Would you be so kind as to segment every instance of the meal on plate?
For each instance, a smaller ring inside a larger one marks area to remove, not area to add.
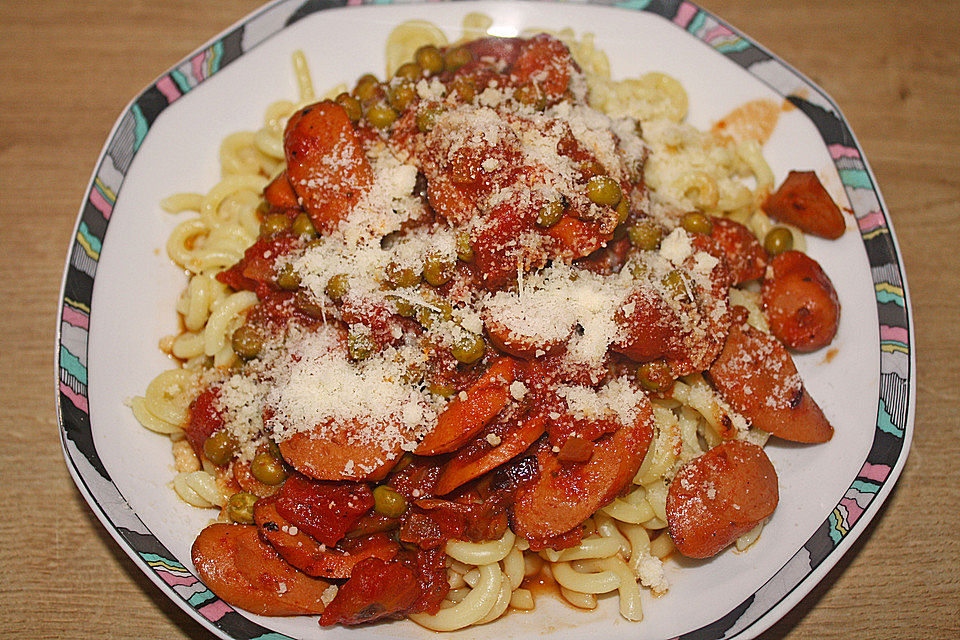
[[[260,132],[229,135],[221,148],[222,181],[206,194],[177,194],[163,203],[169,211],[195,211],[169,237],[168,255],[191,276],[177,306],[183,329],[160,343],[179,365],[157,377],[131,407],[144,426],[171,436],[177,471],[172,487],[190,505],[220,509],[191,548],[196,571],[214,593],[236,607],[268,616],[318,615],[322,626],[405,617],[434,630],[454,630],[534,607],[533,583],[549,582],[574,606],[593,609],[600,594],[616,591],[624,618],[641,620],[641,592],[665,593],[664,560],[674,553],[698,559],[752,544],[779,502],[778,476],[762,447],[770,435],[803,444],[829,441],[834,430],[804,386],[789,354],[828,346],[837,331],[840,306],[828,276],[802,249],[804,232],[834,239],[844,232],[844,217],[813,172],[791,172],[779,188],[760,151],[783,107],[770,101],[749,102],[703,132],[685,123],[687,96],[677,80],[658,72],[614,82],[603,53],[570,32],[503,38],[484,36],[483,18],[470,16],[469,37],[451,45],[428,23],[403,24],[390,38],[387,81],[369,74],[317,101],[301,54],[295,54],[303,101],[273,105]]]

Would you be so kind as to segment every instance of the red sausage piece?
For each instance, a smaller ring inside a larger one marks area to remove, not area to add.
[[[694,558],[706,558],[717,554],[774,512],[779,498],[777,477],[773,466],[761,447],[748,442],[732,440],[720,444],[685,465],[670,484],[666,506],[670,534],[677,548],[683,555]]]
[[[548,441],[544,438],[534,449],[540,471],[540,479],[519,494],[512,513],[513,531],[528,540],[556,536],[569,532],[618,495],[628,485],[639,469],[652,437],[653,419],[650,404],[645,402],[637,407],[638,415],[633,424],[623,426],[613,434],[601,438],[594,444],[592,457],[586,462],[563,464],[552,451]]]
[[[845,231],[845,223],[841,211],[823,186],[815,172],[809,171],[805,172],[791,171],[788,176],[775,193],[769,196],[762,206],[763,210],[773,218],[793,225],[808,233],[830,239],[838,239]]]
[[[275,616],[312,615],[321,613],[325,608],[320,598],[329,585],[326,581],[308,577],[288,564],[259,536],[257,527],[253,526],[216,523],[205,528],[194,542],[191,552],[192,560],[201,579],[220,598],[232,605],[260,615]]]
[[[794,442],[813,443],[826,442],[832,438],[833,429],[817,404],[806,390],[789,354],[776,338],[753,328],[735,323],[730,330],[722,352],[709,369],[708,374],[711,380],[724,399],[755,426],[774,435]]]
[[[290,183],[318,230],[329,231],[353,209],[372,181],[372,169],[364,154],[360,139],[343,107],[333,101],[325,101],[305,107],[290,118],[283,136],[287,168],[286,172]]]
[[[767,255],[760,243],[750,230],[745,226],[730,219],[714,217],[711,235],[712,240],[722,251],[730,272],[732,284],[737,285],[747,281],[757,279],[763,276],[767,263]]]
[[[466,391],[466,401],[456,396],[447,406],[438,419],[438,423],[434,430],[423,439],[415,452],[418,455],[434,455],[451,452],[465,444],[494,418],[510,400],[509,387],[514,380],[516,373],[516,361],[509,357],[503,357],[494,361],[482,377]]]
[[[787,251],[774,257],[762,286],[763,305],[769,321],[771,332],[789,348],[802,352],[814,351],[828,345],[837,334],[840,312],[840,306],[837,294],[829,278],[816,261],[805,254],[797,251]]]

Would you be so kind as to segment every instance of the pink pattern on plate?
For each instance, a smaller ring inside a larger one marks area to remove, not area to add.
[[[908,340],[908,333],[907,328],[882,325],[880,327],[880,336],[881,340],[893,340],[906,343]]]
[[[197,609],[199,613],[212,622],[216,622],[225,615],[233,611],[231,607],[223,601],[219,599]]]
[[[852,525],[857,521],[864,510],[853,498],[843,497],[840,502],[840,505],[844,506],[847,512],[847,516],[846,520],[848,526]]]
[[[160,569],[155,569],[156,572],[165,583],[171,586],[186,585],[192,585],[198,582],[197,578],[191,575],[176,574]]]
[[[708,32],[707,32],[703,38],[707,42],[712,43],[714,40],[726,38],[734,35],[732,31],[723,25],[718,25]]]
[[[191,66],[195,80],[199,83],[204,79],[204,63],[207,56],[207,52],[203,51],[191,60]]]
[[[89,413],[88,404],[87,399],[73,391],[69,386],[61,382],[59,386],[60,391],[80,410],[85,413]]]
[[[883,215],[878,211],[874,211],[867,214],[862,217],[858,218],[858,225],[862,233],[885,226]]]
[[[698,9],[696,6],[687,2],[683,2],[680,6],[673,20],[674,23],[685,28],[697,13]]]
[[[891,467],[887,465],[877,464],[872,464],[866,461],[858,476],[878,482],[882,482],[887,478],[891,471]]]
[[[156,84],[158,89],[167,99],[171,103],[183,95],[175,83],[169,75],[166,75],[159,79]]]
[[[845,157],[854,158],[861,158],[859,151],[855,148],[848,147],[837,144],[833,144],[828,147],[831,156],[834,160]]]
[[[104,218],[109,220],[112,213],[112,206],[99,191],[95,186],[91,191],[89,200],[93,206],[103,214]]]
[[[89,325],[89,317],[85,314],[68,305],[64,305],[62,316],[63,320],[68,324],[72,326],[84,329],[88,329]]]

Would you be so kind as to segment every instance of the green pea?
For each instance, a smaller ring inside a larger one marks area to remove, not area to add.
[[[454,385],[445,382],[437,381],[433,381],[428,384],[427,388],[430,393],[446,398],[452,397],[456,390]]]
[[[540,111],[546,108],[547,102],[546,97],[540,88],[535,83],[529,82],[515,89],[513,96],[516,101],[524,105],[529,106],[534,109]]]
[[[272,439],[268,439],[267,444],[269,451],[277,460],[283,461],[284,459],[278,444]]]
[[[429,74],[436,74],[443,70],[444,66],[444,60],[443,56],[435,46],[431,45],[426,45],[419,48],[414,55],[415,62],[425,71]]]
[[[267,215],[261,224],[259,232],[261,236],[270,236],[280,233],[289,229],[291,224],[290,218],[286,215],[281,213],[273,213]]]
[[[417,81],[421,76],[423,71],[420,65],[415,62],[408,62],[401,65],[395,72],[394,77],[404,79],[413,82]]]
[[[418,363],[411,363],[405,364],[401,362],[402,370],[399,376],[399,380],[402,384],[413,385],[419,385],[422,381],[425,373],[424,366]]]
[[[323,318],[326,313],[325,307],[321,301],[317,299],[308,291],[303,289],[299,289],[294,294],[293,300],[296,307],[301,311],[314,318]]]
[[[618,183],[613,179],[607,176],[595,176],[590,178],[587,185],[587,196],[593,202],[600,205],[615,207],[618,205],[621,199],[621,190]]]
[[[663,276],[661,280],[662,284],[674,299],[682,300],[689,299],[688,290],[682,273],[675,268]]]
[[[348,335],[348,352],[351,359],[358,361],[368,358],[375,351],[376,346],[369,334],[351,331]]]
[[[254,507],[258,497],[245,491],[235,493],[231,496],[227,504],[227,516],[234,522],[245,524],[254,524]]]
[[[437,103],[434,103],[421,107],[418,111],[415,119],[418,129],[422,133],[426,133],[432,129],[436,124],[437,119],[442,112],[442,107]]]
[[[536,222],[538,226],[546,228],[554,226],[563,217],[564,211],[563,201],[557,200],[548,203],[542,206],[538,212]]]
[[[281,461],[270,452],[261,452],[256,455],[251,462],[251,473],[256,479],[264,484],[273,486],[281,483],[286,479],[287,474]]]
[[[702,213],[697,211],[692,211],[684,215],[681,224],[684,229],[689,233],[693,233],[709,235],[712,232],[713,224],[709,217]]]
[[[623,225],[627,220],[630,214],[630,210],[628,202],[626,198],[622,198],[616,208],[617,213],[618,217],[617,222],[618,225]]]
[[[466,78],[457,78],[450,84],[450,89],[451,93],[456,93],[460,100],[467,103],[472,102],[476,96],[476,85],[470,80]]]
[[[386,485],[380,485],[373,490],[373,496],[375,501],[374,510],[380,514],[390,518],[398,518],[404,514],[407,508],[407,504],[405,499],[402,495],[392,488]]]
[[[396,262],[391,262],[385,267],[384,275],[387,283],[395,288],[408,288],[417,285],[420,281],[420,274],[412,268],[400,267]]]
[[[662,361],[653,361],[640,364],[637,370],[637,378],[642,387],[649,391],[661,391],[668,385],[671,379],[670,370],[666,363]]]
[[[294,219],[291,228],[294,234],[302,238],[308,238],[315,237],[317,234],[316,230],[309,216],[305,213],[299,213]]]
[[[628,230],[628,236],[631,242],[637,249],[648,251],[654,250],[659,247],[663,234],[662,228],[650,219],[644,219],[631,226]]]
[[[360,102],[358,99],[346,92],[342,92],[336,96],[335,101],[343,107],[350,120],[354,122],[358,121],[362,116],[362,107]]]
[[[378,79],[372,74],[364,74],[358,81],[352,93],[360,102],[366,102],[375,99],[382,91]]]
[[[789,229],[780,225],[771,229],[767,234],[764,240],[764,248],[769,255],[777,255],[793,249],[793,235]]]
[[[238,443],[235,437],[226,429],[221,428],[205,440],[203,447],[203,451],[206,458],[218,466],[223,466],[229,463],[238,450]]]
[[[262,350],[264,341],[260,331],[251,324],[245,323],[235,330],[231,337],[231,345],[234,352],[242,358],[249,359],[257,357]]]
[[[387,128],[395,122],[398,116],[397,112],[391,106],[381,103],[377,103],[370,107],[366,113],[366,117],[369,123],[376,128],[383,129]]]
[[[650,267],[644,262],[638,259],[630,262],[630,267],[629,265],[630,273],[636,278],[644,278],[650,274]]]
[[[277,284],[283,289],[288,290],[294,290],[298,288],[301,281],[300,276],[295,270],[293,266],[289,263],[286,263],[281,266],[276,279]]]
[[[448,322],[452,319],[453,311],[452,305],[446,299],[438,299],[431,301],[430,306],[419,306],[415,313],[415,320],[425,328],[429,329],[438,321]]]
[[[444,57],[444,69],[451,72],[455,71],[472,61],[472,55],[469,50],[461,47],[456,47],[445,52]]]
[[[418,98],[418,94],[412,85],[408,83],[403,83],[392,88],[389,95],[389,102],[392,108],[401,112],[406,110]]]
[[[349,289],[349,278],[347,274],[336,274],[329,279],[324,290],[327,296],[335,303],[340,303]]]
[[[454,274],[454,263],[439,254],[431,253],[426,258],[423,270],[423,277],[432,286],[438,287],[450,281]]]
[[[475,256],[474,251],[470,239],[469,233],[465,232],[460,232],[456,238],[456,248],[458,257],[461,261],[469,263],[474,261]]]
[[[470,332],[464,332],[463,336],[456,340],[451,350],[452,355],[460,362],[466,364],[471,364],[477,361],[483,356],[485,349],[485,342],[481,336]]]
[[[394,302],[397,312],[401,316],[407,318],[413,317],[416,309],[414,305],[410,302],[401,298],[395,298]]]

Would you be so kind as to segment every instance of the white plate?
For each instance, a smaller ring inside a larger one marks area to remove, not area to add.
[[[173,305],[185,279],[162,249],[175,220],[160,210],[158,201],[175,191],[205,191],[218,179],[217,149],[226,133],[259,127],[265,107],[275,99],[297,97],[289,57],[296,47],[305,51],[318,89],[349,81],[370,70],[382,75],[384,42],[392,27],[409,18],[429,18],[456,38],[463,14],[479,10],[495,18],[494,31],[504,36],[532,26],[593,31],[617,79],[657,69],[679,78],[690,95],[690,122],[703,128],[742,102],[756,98],[788,99],[799,108],[786,111],[764,151],[780,183],[789,169],[816,170],[833,196],[850,211],[847,233],[838,241],[810,240],[808,249],[834,281],[844,309],[832,359],[821,353],[796,358],[806,385],[837,429],[833,441],[820,446],[799,446],[773,442],[767,449],[779,473],[782,502],[757,543],[747,553],[726,552],[708,562],[669,561],[670,592],[661,599],[645,598],[643,623],[628,623],[617,615],[615,597],[603,599],[598,612],[575,611],[550,598],[540,598],[535,614],[515,615],[466,633],[473,638],[510,638],[549,634],[557,638],[753,638],[780,618],[823,577],[863,530],[890,491],[904,464],[912,433],[915,392],[912,327],[903,270],[891,225],[871,172],[839,110],[824,93],[772,55],[691,3],[628,0],[619,7],[530,3],[441,3],[342,7],[343,2],[287,1],[272,4],[248,17],[162,76],[129,105],[108,139],[82,205],[64,276],[58,351],[57,396],[65,457],[78,487],[117,542],[175,603],[223,638],[282,638],[435,637],[409,622],[382,624],[359,630],[319,629],[314,619],[263,618],[235,611],[208,591],[193,575],[188,549],[211,513],[186,506],[169,487],[174,473],[168,440],[142,429],[124,403],[171,363],[157,350],[157,339],[178,329]]]

